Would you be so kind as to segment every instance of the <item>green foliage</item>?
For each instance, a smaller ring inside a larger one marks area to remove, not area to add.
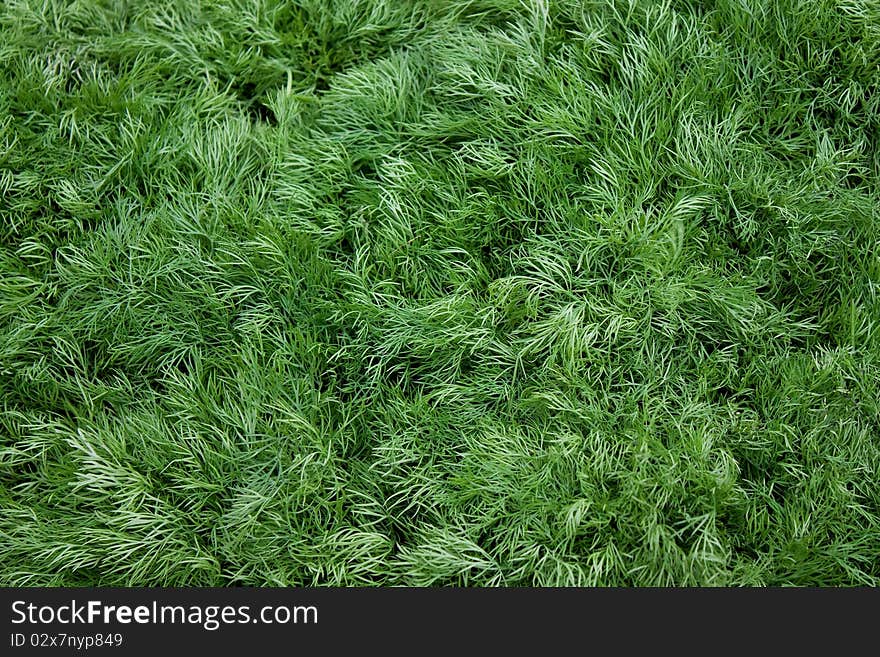
[[[293,0],[6,0],[0,14],[0,584],[19,585],[877,585],[880,580],[880,6],[874,0]]]

